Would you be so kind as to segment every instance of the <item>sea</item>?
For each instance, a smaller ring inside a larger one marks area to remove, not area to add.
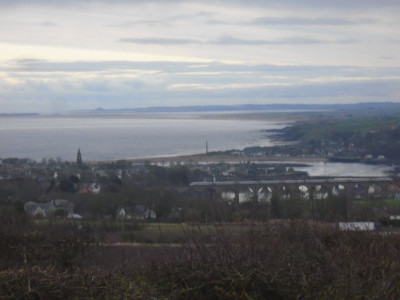
[[[0,158],[14,157],[21,158],[30,158],[36,160],[55,158],[71,161],[76,160],[76,153],[79,147],[85,160],[95,161],[157,157],[205,153],[207,143],[209,151],[220,151],[232,149],[242,149],[249,146],[269,146],[274,143],[262,130],[279,129],[289,125],[284,122],[248,120],[216,119],[184,114],[171,115],[160,114],[144,116],[140,115],[84,116],[38,116],[0,117]]]
[[[0,117],[0,158],[30,158],[38,161],[49,158],[75,161],[78,148],[82,151],[83,161],[102,161],[128,159],[160,157],[206,153],[206,144],[209,152],[243,148],[251,146],[271,146],[277,144],[268,130],[280,129],[290,125],[287,121],[265,120],[233,119],[209,115],[177,114],[160,114],[146,115],[102,115],[36,116]],[[308,167],[299,167],[294,169],[306,171],[312,176],[385,176],[393,167],[382,165],[368,165],[360,163],[339,163],[307,162]]]

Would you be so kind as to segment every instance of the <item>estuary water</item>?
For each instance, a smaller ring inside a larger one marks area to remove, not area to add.
[[[115,115],[111,116],[40,116],[18,117],[0,117],[0,158],[14,157],[40,160],[44,158],[60,158],[64,160],[75,161],[77,149],[81,149],[84,160],[112,160],[202,153],[206,152],[206,140],[210,151],[218,151],[232,149],[239,149],[249,146],[265,146],[272,145],[272,141],[260,130],[277,129],[287,126],[287,124],[275,122],[247,120],[207,119],[194,116],[180,115],[173,116],[160,114],[148,116]]]
[[[333,177],[337,176],[339,177],[343,176],[356,177],[358,176],[363,177],[388,176],[394,168],[393,166],[382,164],[349,163],[337,162],[315,161],[306,161],[302,162],[300,158],[298,161],[267,161],[269,160],[254,162],[257,164],[286,164],[290,165],[298,163],[306,166],[295,166],[293,167],[295,171],[302,171],[307,172],[309,176],[328,176]]]
[[[308,167],[296,167],[293,169],[300,171],[306,171],[311,176],[359,176],[363,177],[366,176],[370,177],[379,176],[388,176],[390,171],[394,168],[386,165],[378,165],[359,163],[352,163],[330,162],[313,162],[311,163],[307,162]]]

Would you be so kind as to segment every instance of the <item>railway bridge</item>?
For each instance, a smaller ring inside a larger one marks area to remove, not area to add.
[[[190,186],[226,200],[238,203],[248,201],[254,201],[267,202],[271,200],[273,194],[277,195],[280,199],[289,199],[292,197],[297,197],[303,199],[325,199],[331,196],[336,196],[345,195],[353,199],[372,198],[394,197],[400,193],[400,186],[393,178],[389,177],[312,177],[305,179],[287,179],[271,180],[225,181],[201,182],[192,182]]]

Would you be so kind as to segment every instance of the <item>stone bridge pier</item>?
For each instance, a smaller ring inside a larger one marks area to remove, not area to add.
[[[308,200],[321,200],[333,196],[345,195],[353,199],[374,198],[393,196],[393,190],[400,190],[399,184],[393,179],[389,177],[332,177],[330,178],[311,178],[304,180],[279,180],[257,181],[236,181],[214,182],[192,182],[191,186],[201,190],[206,189],[217,198],[229,201],[238,206],[242,202],[269,202],[275,194],[281,199],[287,200],[293,197]]]

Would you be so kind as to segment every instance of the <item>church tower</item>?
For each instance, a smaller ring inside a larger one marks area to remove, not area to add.
[[[77,164],[78,166],[82,166],[83,165],[81,151],[80,153],[80,148],[78,148],[77,157]]]

